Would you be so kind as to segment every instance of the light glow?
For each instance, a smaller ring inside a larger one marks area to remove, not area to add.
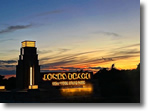
[[[60,90],[62,95],[65,96],[69,96],[82,95],[91,95],[93,91],[93,87],[92,84],[86,84],[81,87],[69,88],[61,88],[61,90]]]
[[[38,85],[29,85],[29,89],[38,89]]]
[[[35,47],[35,41],[23,41],[22,43],[22,47]]]
[[[6,89],[5,88],[5,86],[0,86],[0,90]]]
[[[52,82],[52,86],[72,86],[75,85],[73,86],[80,85],[85,85],[85,81],[59,81],[61,82],[54,81],[56,82]]]

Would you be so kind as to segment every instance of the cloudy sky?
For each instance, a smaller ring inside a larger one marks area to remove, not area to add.
[[[21,47],[21,42],[25,40],[35,40],[38,51],[41,68],[41,70],[73,70],[80,69],[91,70],[96,71],[103,67],[108,67],[110,68],[112,64],[115,64],[115,67],[119,69],[131,69],[136,68],[138,63],[140,63],[140,0],[26,0],[22,1],[18,0],[0,0],[0,75],[15,75],[15,66],[17,62],[19,55],[19,51]]]

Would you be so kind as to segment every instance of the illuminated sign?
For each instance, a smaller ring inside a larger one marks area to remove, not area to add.
[[[91,79],[92,73],[88,72],[64,72],[56,73],[58,72],[52,73],[54,72],[50,73],[43,74],[42,80],[45,81],[51,81],[52,86],[72,86],[85,85],[86,83],[86,81]]]
[[[54,81],[56,82],[52,82],[52,86],[63,86],[76,85],[85,85],[85,81],[59,81],[61,82]]]
[[[91,74],[89,73],[47,73],[49,74],[44,74],[44,77],[42,79],[45,81],[58,80],[78,80],[91,79]]]

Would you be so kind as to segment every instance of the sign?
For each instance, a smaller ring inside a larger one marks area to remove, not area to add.
[[[74,86],[81,85],[85,85],[87,80],[90,80],[92,76],[92,73],[90,72],[52,72],[48,73],[44,73],[42,79],[44,81],[51,81],[52,86]]]

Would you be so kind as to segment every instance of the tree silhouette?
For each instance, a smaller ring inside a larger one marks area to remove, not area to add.
[[[108,70],[105,68],[99,71],[94,75],[94,79],[97,79],[99,85],[101,96],[106,97],[125,97],[123,96],[130,97],[131,102],[132,101],[136,101],[139,102],[140,100],[140,63],[137,68],[138,69],[130,70],[119,70],[115,68],[113,63],[111,70]]]
[[[4,76],[0,75],[0,85],[2,86],[6,86],[4,87],[8,90],[11,90],[16,88],[16,79],[17,78],[13,77],[6,79],[4,79]]]

